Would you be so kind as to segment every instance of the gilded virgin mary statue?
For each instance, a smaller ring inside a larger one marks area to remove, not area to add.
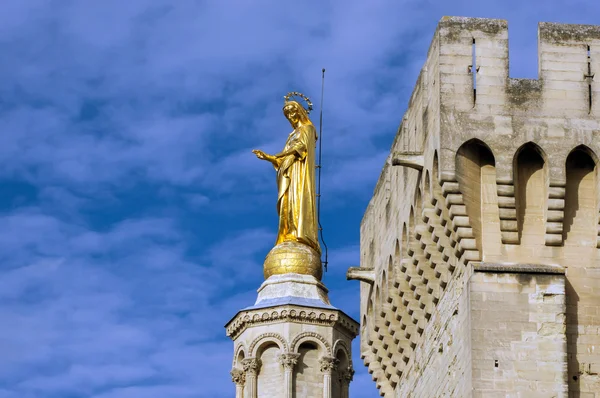
[[[317,138],[317,132],[308,115],[312,107],[309,99],[300,93],[294,92],[285,96],[283,113],[294,129],[289,135],[282,151],[271,156],[259,150],[252,150],[258,158],[269,161],[274,167],[276,171],[278,193],[277,200],[277,210],[279,217],[279,226],[275,246],[266,257],[264,267],[265,279],[272,275],[292,273],[311,275],[320,280],[322,274],[320,256],[321,251],[319,246],[315,188],[315,151]],[[306,110],[299,102],[289,99],[294,96],[304,99],[309,106]]]

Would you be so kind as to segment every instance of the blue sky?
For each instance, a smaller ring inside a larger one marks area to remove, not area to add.
[[[512,77],[537,77],[537,21],[600,24],[600,3],[593,1],[495,2],[473,1],[250,1],[132,0],[128,1],[4,0],[0,8],[0,355],[0,398],[221,398],[235,395],[229,375],[233,345],[225,336],[224,324],[241,308],[253,304],[262,278],[262,260],[274,242],[276,227],[274,171],[249,151],[256,147],[272,153],[281,147],[290,128],[281,113],[283,94],[296,90],[311,96],[318,111],[321,67],[327,68],[324,120],[323,219],[331,266],[325,277],[333,303],[358,319],[358,283],[344,281],[347,267],[358,264],[359,224],[397,128],[438,20],[444,15],[492,17],[509,20]],[[379,396],[359,358],[355,355],[356,376],[350,390],[353,398]]]

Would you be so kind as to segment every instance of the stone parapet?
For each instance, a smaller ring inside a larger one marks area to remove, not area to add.
[[[567,372],[569,392],[600,398],[598,346],[600,342],[600,180],[598,169],[600,146],[600,60],[600,26],[540,23],[538,27],[538,79],[510,78],[507,21],[444,16],[437,27],[425,61],[403,115],[391,149],[361,223],[360,267],[351,269],[348,276],[361,282],[361,355],[382,395],[392,396],[418,390],[425,396],[468,396],[477,375],[471,373],[471,342],[467,339],[458,343],[451,336],[470,334],[469,299],[471,276],[476,285],[481,275],[520,275],[522,281],[564,280],[565,291],[566,337]],[[517,289],[502,296],[509,303],[522,297]],[[431,383],[431,389],[422,390],[416,375]],[[528,302],[523,310],[533,315],[540,309]]]

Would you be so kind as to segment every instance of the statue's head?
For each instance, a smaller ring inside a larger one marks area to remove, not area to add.
[[[297,125],[299,123],[304,124],[311,123],[308,115],[312,108],[312,104],[309,99],[309,98],[302,94],[297,92],[291,92],[284,97],[285,101],[283,109],[283,113],[293,126]],[[298,101],[290,99],[292,97],[299,97],[303,99],[308,105],[308,109],[304,108]]]
[[[307,113],[304,109],[298,102],[294,101],[289,101],[285,103],[283,108],[283,112],[285,116],[290,122],[293,126],[299,123],[299,122],[303,124],[309,122],[309,119]]]

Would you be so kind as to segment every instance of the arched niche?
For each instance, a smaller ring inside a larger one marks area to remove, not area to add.
[[[545,229],[548,187],[547,156],[541,148],[533,142],[525,143],[516,153],[513,164],[513,169],[515,188],[515,195],[519,241],[522,245],[545,245]]]
[[[293,385],[294,397],[307,397],[316,396],[315,393],[318,392],[322,394],[323,388],[323,377],[317,377],[321,376],[319,359],[324,355],[318,344],[314,341],[307,340],[303,342],[298,346],[297,351],[299,355],[298,361],[295,367],[294,372]],[[280,395],[273,395],[274,398]]]
[[[337,361],[337,368],[335,372],[332,376],[332,398],[348,398],[348,384],[347,375],[352,368],[350,356],[348,348],[339,339],[334,346],[334,356]]]
[[[408,249],[409,239],[409,232],[410,224],[408,223],[403,224],[401,240],[402,239],[400,248],[401,254],[399,257],[397,270],[398,276],[402,278],[406,272],[406,265],[409,261]]]
[[[390,298],[389,281],[389,272],[391,261],[391,256],[389,256],[387,265],[386,269],[383,270],[382,275],[381,281],[382,289],[382,297],[383,303],[389,303],[391,302]]]
[[[596,156],[588,147],[581,145],[572,150],[566,160],[566,182],[563,230],[563,238],[565,246],[574,246],[597,247],[597,220],[598,216],[597,189],[597,167]]]
[[[439,185],[439,178],[440,180],[439,171],[439,165],[438,154],[437,150],[434,152],[432,164],[432,183],[434,187],[438,185]]]
[[[259,357],[260,351],[263,346],[270,344],[276,344],[282,352],[288,352],[288,345],[284,338],[280,334],[276,333],[265,333],[258,336],[249,346],[248,351],[251,357]]]
[[[384,276],[385,280],[386,292],[385,297],[387,302],[391,304],[393,300],[392,299],[392,295],[395,293],[394,290],[395,271],[394,270],[394,258],[390,255],[388,258],[388,262],[386,271]]]
[[[422,219],[423,204],[420,184],[420,180],[419,179],[419,184],[416,189],[415,192],[414,203],[415,213],[418,221]]]
[[[375,290],[375,308],[378,313],[378,316],[382,316],[384,315],[382,301],[381,293],[381,289],[379,285],[376,285]]]
[[[233,368],[237,368],[241,369],[242,367],[242,362],[246,357],[246,349],[243,344],[239,344],[236,349],[234,357]]]
[[[472,139],[461,145],[456,154],[455,163],[455,173],[467,212],[478,250],[483,254],[488,245],[500,246],[500,232],[496,181],[495,158],[489,147],[483,141]]]
[[[424,196],[424,200],[428,203],[433,204],[433,193],[431,189],[431,184],[430,175],[428,170],[425,170],[424,176],[423,178]]]
[[[283,374],[279,360],[279,356],[283,353],[278,345],[273,341],[267,341],[259,346],[257,358],[260,358],[261,364],[257,379],[257,397],[284,396],[284,383]]]

